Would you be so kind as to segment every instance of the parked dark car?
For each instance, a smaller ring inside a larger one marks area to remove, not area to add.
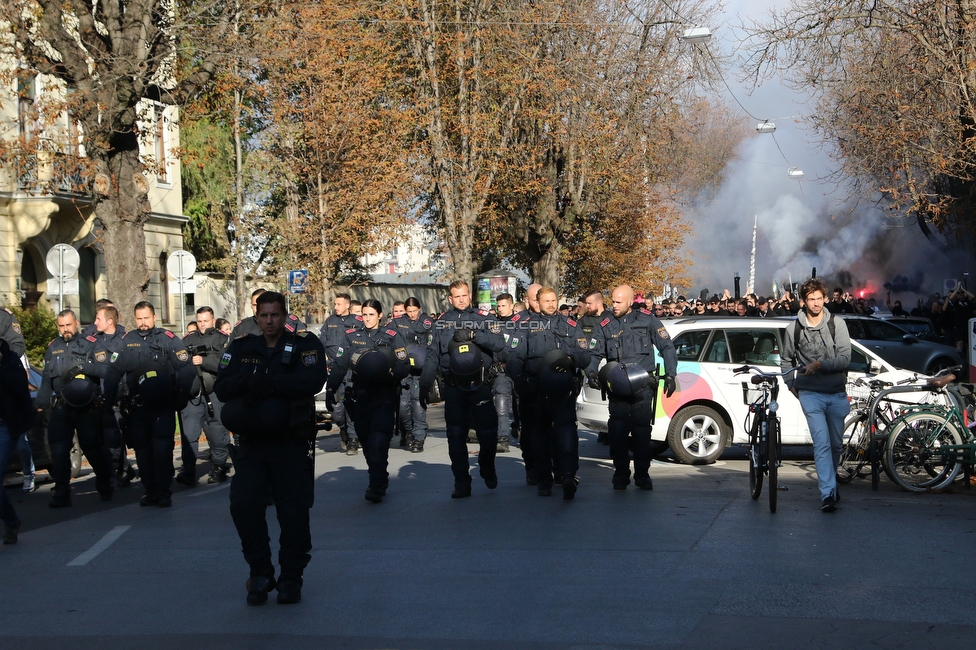
[[[914,316],[894,316],[886,313],[878,315],[878,318],[894,324],[914,335],[921,340],[936,342],[942,342],[933,325],[931,320],[927,318]]]
[[[843,318],[848,327],[851,338],[857,340],[886,361],[899,368],[931,375],[944,369],[958,365],[966,365],[956,348],[925,340],[889,321],[869,316],[844,315]]]

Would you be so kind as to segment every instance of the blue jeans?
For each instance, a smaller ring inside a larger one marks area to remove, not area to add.
[[[850,413],[850,405],[845,392],[833,393],[821,393],[810,391],[799,391],[799,399],[813,442],[814,457],[821,497],[836,496],[836,472],[843,446],[843,434],[845,417]]]
[[[0,478],[5,473],[7,464],[10,456],[19,436],[12,434],[4,420],[0,419]],[[16,512],[6,490],[0,486],[0,520],[8,527],[16,527],[20,525],[21,521]]]
[[[22,473],[25,479],[34,477],[35,466],[33,461],[32,452],[28,438],[29,430],[20,435],[17,441],[17,447],[21,459]]]

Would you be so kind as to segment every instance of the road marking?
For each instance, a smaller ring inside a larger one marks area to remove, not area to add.
[[[114,543],[122,534],[128,530],[131,526],[117,526],[110,531],[97,542],[87,551],[68,563],[67,566],[84,566],[102,552]]]
[[[206,495],[216,491],[222,490],[230,487],[231,483],[232,482],[228,481],[226,483],[217,487],[209,488],[198,491],[192,494],[182,495],[180,496],[194,497]]]

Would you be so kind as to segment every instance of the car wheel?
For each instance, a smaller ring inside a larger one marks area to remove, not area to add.
[[[729,434],[724,420],[714,409],[703,406],[690,406],[677,413],[671,420],[668,436],[668,442],[672,451],[679,461],[688,464],[713,464],[720,456],[728,444]]]
[[[931,362],[926,370],[926,374],[933,375],[937,374],[939,372],[957,365],[953,360],[947,357],[940,357],[935,359]]]

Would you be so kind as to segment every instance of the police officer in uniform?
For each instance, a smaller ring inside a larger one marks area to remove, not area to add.
[[[478,458],[480,474],[489,489],[497,488],[498,481],[494,463],[497,444],[497,417],[491,395],[491,369],[495,361],[494,356],[504,348],[504,339],[500,336],[501,327],[488,313],[472,309],[468,284],[464,281],[455,281],[449,287],[451,308],[439,318],[430,334],[430,349],[426,358],[420,384],[421,406],[426,407],[426,401],[439,367],[444,377],[445,415],[449,452],[454,480],[453,498],[462,498],[471,496],[471,482],[467,446],[467,432],[470,423],[477,433],[480,449]]]
[[[309,510],[313,504],[314,482],[315,396],[326,382],[327,372],[323,347],[317,339],[306,331],[288,331],[285,327],[287,314],[284,295],[266,291],[257,298],[257,318],[262,328],[262,336],[246,336],[232,342],[221,358],[214,391],[223,404],[223,424],[237,434],[239,442],[230,494],[230,510],[241,541],[243,554],[250,568],[247,603],[255,606],[267,601],[267,594],[277,587],[277,603],[288,604],[300,602],[304,568],[310,560],[311,544]],[[279,576],[276,581],[269,540],[266,513],[269,490],[272,494],[280,530]]]
[[[605,309],[604,297],[602,291],[598,290],[592,290],[583,297],[585,308],[585,314],[578,319],[579,324],[587,341],[592,338],[594,329],[598,327],[601,322],[611,314]],[[601,430],[598,434],[598,442],[602,444],[607,444],[607,432]]]
[[[20,324],[12,312],[5,308],[0,308],[0,339],[7,341],[11,353],[19,359],[26,354],[26,347]]]
[[[385,495],[389,485],[388,462],[390,443],[394,432],[400,382],[409,374],[407,343],[394,327],[380,327],[383,313],[381,303],[374,299],[368,299],[362,306],[363,329],[354,331],[346,335],[347,342],[342,353],[338,355],[327,385],[327,406],[333,411],[336,404],[336,393],[348,371],[352,370],[352,385],[346,389],[346,406],[356,426],[368,466],[369,482],[365,497],[369,502],[380,503]]]
[[[320,341],[324,347],[327,361],[331,373],[336,360],[343,351],[347,335],[363,328],[362,316],[353,315],[350,310],[351,299],[348,293],[338,293],[334,299],[334,314],[329,316],[321,328]],[[357,455],[360,444],[352,418],[348,416],[345,404],[345,393],[350,384],[351,376],[348,372],[336,394],[337,403],[332,413],[332,421],[339,427],[341,445],[348,455]]]
[[[106,396],[110,404],[117,403],[120,380],[124,377],[129,405],[129,430],[130,442],[135,451],[141,479],[145,492],[140,502],[141,506],[171,507],[171,486],[174,474],[173,454],[177,412],[185,406],[196,373],[181,339],[171,332],[157,327],[154,306],[147,301],[141,301],[134,306],[135,330],[127,332],[121,340],[124,346],[121,354],[109,358],[110,366],[105,379]]]
[[[498,420],[498,441],[497,452],[502,453],[510,452],[510,441],[512,434],[514,399],[514,384],[506,369],[507,358],[509,351],[509,343],[515,331],[509,327],[515,317],[513,296],[505,292],[496,297],[496,309],[497,319],[502,327],[501,333],[506,344],[505,348],[498,356],[498,375],[492,385],[493,400]]]
[[[553,484],[553,456],[558,456],[564,500],[573,500],[578,484],[577,474],[579,462],[575,401],[582,384],[582,370],[588,367],[591,356],[587,348],[588,342],[576,321],[559,313],[556,290],[543,286],[537,293],[541,312],[530,319],[528,329],[512,335],[506,369],[524,396],[523,418],[534,422],[536,464],[539,496],[551,496]]]
[[[522,412],[522,403],[526,400],[519,387],[515,386],[515,396],[513,412],[515,425],[519,428],[519,442],[526,475],[526,484],[534,486],[538,484],[538,480],[536,468],[536,451],[532,448],[535,441],[535,421]],[[534,282],[527,287],[525,297],[527,309],[517,312],[510,320],[504,331],[508,332],[524,332],[525,328],[532,317],[539,314],[538,290],[543,286]],[[511,342],[509,338],[508,349],[511,349]]]
[[[96,309],[94,323],[96,340],[93,351],[94,362],[86,365],[85,373],[102,380],[102,394],[107,393],[104,383],[110,368],[110,362],[118,358],[125,346],[122,340],[125,334],[124,326],[118,324],[119,313],[109,300],[99,301],[103,305]],[[119,409],[104,399],[102,407],[102,422],[103,442],[107,458],[118,487],[128,487],[137,474],[127,459],[126,446],[116,412]]]
[[[0,468],[5,468],[10,454],[16,445],[17,431],[28,431],[33,425],[35,414],[31,401],[27,377],[21,365],[19,357],[14,354],[5,338],[0,338]],[[17,543],[21,522],[5,489],[0,488],[0,520],[4,525],[2,544],[8,545]]]
[[[623,285],[613,290],[612,297],[613,317],[606,317],[594,331],[589,343],[593,356],[586,373],[590,387],[601,387],[609,391],[609,408],[608,435],[615,472],[612,481],[615,490],[625,490],[630,483],[629,435],[633,437],[634,467],[634,482],[641,490],[651,490],[653,486],[648,473],[652,457],[650,436],[652,412],[657,385],[654,348],[658,348],[665,367],[664,392],[669,398],[676,389],[676,352],[667,331],[659,319],[645,309],[632,310],[635,295],[631,286]],[[601,380],[598,376],[597,369],[602,358],[607,361]]]
[[[52,474],[55,484],[49,506],[55,508],[71,506],[70,473],[70,452],[76,430],[80,446],[95,474],[95,484],[102,500],[107,501],[112,498],[111,471],[102,446],[102,407],[98,380],[85,373],[87,366],[94,361],[95,336],[79,337],[79,325],[73,310],[64,310],[57,315],[58,336],[49,345],[45,354],[42,384],[38,391],[35,406],[39,412],[51,406],[52,410],[48,428],[48,437],[52,458]]]
[[[242,319],[235,324],[232,331],[231,339],[235,340],[245,335],[260,336],[262,333],[261,328],[257,320],[257,298],[267,290],[260,288],[252,292],[251,299],[252,317]],[[286,330],[291,331],[302,331],[306,330],[306,325],[296,316],[292,314],[288,314],[286,320]]]
[[[433,324],[430,319],[422,315],[420,301],[415,297],[410,297],[403,303],[404,315],[392,318],[391,325],[403,338],[407,345],[410,374],[402,381],[399,398],[399,425],[401,433],[401,446],[405,446],[413,453],[423,452],[428,428],[425,409],[420,406],[420,377],[426,357],[428,336]]]
[[[218,483],[226,480],[229,467],[227,463],[230,440],[230,436],[220,419],[222,404],[212,393],[220,359],[231,339],[215,328],[215,314],[210,306],[202,306],[196,312],[197,329],[183,339],[196,373],[189,401],[181,415],[183,437],[182,456],[183,468],[176,477],[176,482],[189,486],[197,485],[195,466],[199,453],[199,436],[202,428],[208,441],[212,466],[209,474],[208,483]]]

